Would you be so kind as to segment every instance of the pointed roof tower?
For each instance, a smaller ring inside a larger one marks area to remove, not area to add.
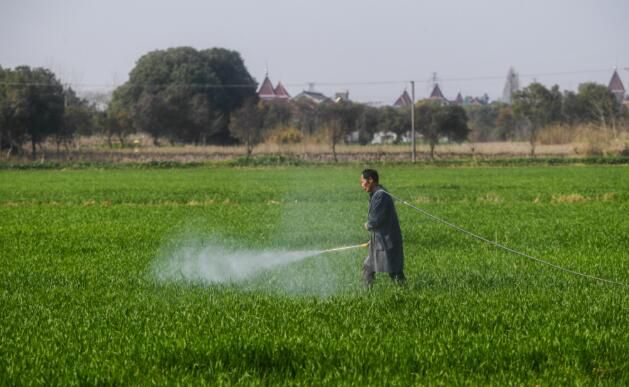
[[[276,98],[283,99],[289,99],[290,97],[289,93],[287,91],[281,83],[282,82],[278,82],[277,86],[275,87],[274,92],[276,96]]]
[[[444,103],[447,103],[447,101],[440,89],[438,83],[435,83],[434,87],[430,95],[429,99],[440,101]]]
[[[619,103],[622,103],[625,93],[625,89],[623,84],[615,68],[614,72],[608,86],[609,91],[615,95]]]
[[[410,106],[412,105],[412,101],[406,90],[404,90],[404,91],[398,98],[394,103],[394,107],[405,107]]]
[[[513,95],[515,92],[519,90],[519,76],[513,67],[510,67],[508,72],[503,90],[502,100],[504,103],[511,104]]]
[[[459,105],[463,105],[464,101],[464,100],[460,92],[460,90],[457,95],[455,100],[454,101],[455,104]]]
[[[266,73],[264,81],[262,83],[258,92],[259,97],[263,100],[271,100],[276,98],[276,96],[275,91],[271,82],[267,74]]]

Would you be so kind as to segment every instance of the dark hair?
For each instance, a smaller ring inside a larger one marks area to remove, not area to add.
[[[379,176],[377,171],[373,169],[364,169],[362,173],[362,177],[366,180],[370,179],[371,178],[375,183],[379,183]]]

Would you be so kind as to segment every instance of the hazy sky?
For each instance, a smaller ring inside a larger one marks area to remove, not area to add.
[[[23,65],[48,67],[77,89],[112,89],[111,85],[124,82],[137,59],[148,51],[183,45],[198,48],[222,47],[239,51],[250,73],[261,83],[268,63],[269,76],[274,83],[281,80],[293,96],[314,81],[316,89],[327,94],[348,89],[353,100],[391,104],[407,85],[406,81],[415,80],[417,99],[430,93],[430,77],[436,72],[445,96],[453,100],[458,90],[464,95],[481,95],[486,92],[493,98],[500,97],[508,68],[514,66],[524,86],[534,79],[548,85],[559,84],[562,89],[574,89],[583,81],[594,81],[607,84],[616,65],[627,88],[629,61],[629,1],[625,0],[415,0],[335,0],[226,0],[220,1],[106,0],[0,0],[0,66],[7,67]]]

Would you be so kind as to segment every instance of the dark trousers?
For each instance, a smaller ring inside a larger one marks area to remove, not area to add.
[[[375,271],[372,267],[368,265],[363,265],[363,280],[366,286],[370,287],[375,280]],[[397,283],[402,284],[404,283],[406,279],[403,271],[399,272],[394,272],[388,273],[391,279]]]

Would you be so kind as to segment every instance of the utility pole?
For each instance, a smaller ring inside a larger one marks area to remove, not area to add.
[[[415,110],[414,112],[415,104],[415,83],[414,81],[410,81],[411,85],[411,97],[412,101],[411,108],[411,126],[412,148],[412,162],[415,163],[416,161],[416,146],[415,123]]]

